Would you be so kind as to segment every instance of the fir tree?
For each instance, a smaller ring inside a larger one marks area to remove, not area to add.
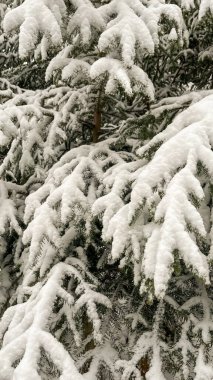
[[[197,2],[187,0],[178,5],[161,1],[123,0],[94,1],[86,0],[9,0],[0,5],[0,44],[1,48],[0,109],[0,280],[1,287],[0,308],[1,317],[0,328],[0,380],[84,380],[142,380],[160,380],[181,379],[211,380],[213,375],[212,321],[212,212],[213,136],[212,132],[213,100],[211,63],[212,57],[212,0]]]

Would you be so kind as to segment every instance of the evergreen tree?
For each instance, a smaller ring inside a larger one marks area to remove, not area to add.
[[[160,380],[181,379],[211,380],[213,376],[212,262],[213,254],[212,242],[213,108],[212,72],[212,37],[213,7],[212,0],[196,2],[186,0],[178,5],[156,0],[106,0],[101,1],[79,0],[9,0],[0,5],[1,76],[0,81],[0,282],[1,286],[0,311],[2,316],[0,324],[0,380],[87,380],[103,379],[108,380]]]

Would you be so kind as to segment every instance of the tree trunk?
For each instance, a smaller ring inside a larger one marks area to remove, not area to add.
[[[93,137],[93,142],[96,143],[98,142],[99,135],[100,135],[102,121],[101,104],[101,90],[99,90],[99,92],[96,107],[94,115],[94,120]]]
[[[143,378],[145,379],[145,376],[149,369],[149,362],[147,354],[144,358],[143,356],[138,363],[138,367]]]

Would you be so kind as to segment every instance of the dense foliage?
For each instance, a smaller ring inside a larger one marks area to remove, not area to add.
[[[186,0],[174,2],[155,0],[5,0],[0,6],[0,282],[0,343],[0,380],[191,380],[213,380],[213,299],[212,295],[213,257],[212,195],[213,191],[213,77],[212,70],[213,48],[213,0]]]

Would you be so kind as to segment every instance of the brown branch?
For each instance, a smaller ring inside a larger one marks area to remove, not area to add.
[[[83,322],[83,340],[86,340],[92,335],[93,331],[93,325],[91,321],[89,320],[87,315],[84,315]],[[91,338],[86,344],[84,349],[84,353],[85,353],[90,350],[95,348],[95,344],[94,339],[92,336]]]

